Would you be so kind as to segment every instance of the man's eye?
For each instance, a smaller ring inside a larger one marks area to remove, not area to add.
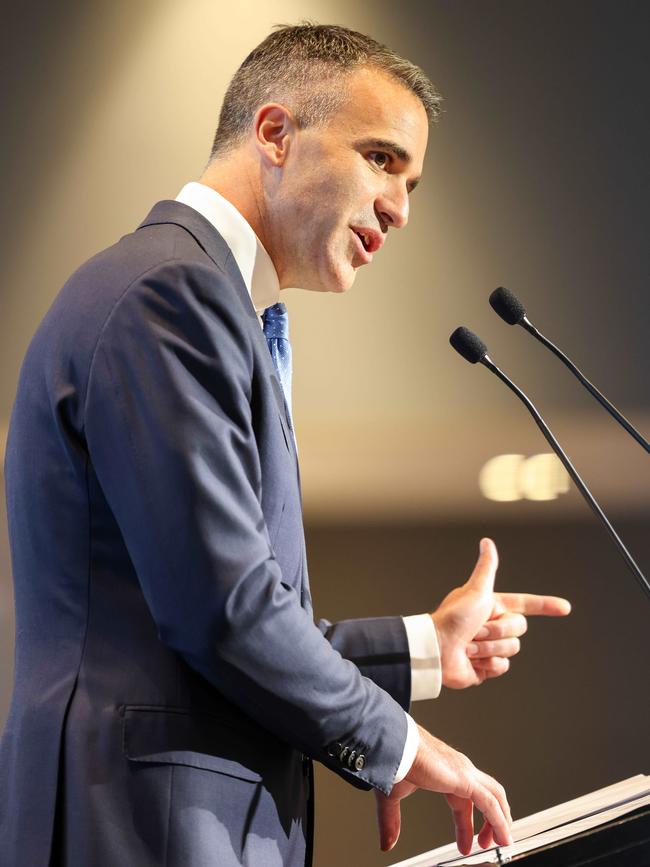
[[[389,156],[385,153],[381,152],[373,152],[369,154],[369,158],[380,168],[384,168],[388,166],[390,160]]]

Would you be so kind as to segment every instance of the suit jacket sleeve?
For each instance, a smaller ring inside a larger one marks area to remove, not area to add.
[[[261,507],[261,472],[251,409],[253,346],[228,278],[208,265],[171,260],[156,266],[129,285],[107,319],[93,355],[85,400],[84,431],[91,462],[121,531],[161,639],[230,700],[283,739],[342,774],[389,793],[405,742],[407,726],[401,705],[336,650],[301,606],[296,592],[285,583],[272,549]],[[350,746],[367,757],[363,769],[347,771],[332,753],[337,742]]]
[[[375,617],[340,621],[333,623],[326,620],[320,620],[317,625],[329,642],[346,658],[352,661],[362,673],[392,695],[405,711],[409,710],[411,698],[411,662],[406,631],[402,617]]]

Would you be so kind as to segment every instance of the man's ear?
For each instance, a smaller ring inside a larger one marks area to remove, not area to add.
[[[297,127],[295,119],[289,109],[278,103],[268,103],[260,107],[257,111],[254,118],[254,129],[255,145],[262,156],[273,166],[281,166],[285,161],[290,147],[290,143]]]

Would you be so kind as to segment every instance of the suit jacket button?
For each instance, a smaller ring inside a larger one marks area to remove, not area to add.
[[[356,757],[354,765],[357,771],[361,771],[365,766],[365,756],[361,754]]]
[[[348,767],[351,769],[355,766],[355,762],[357,755],[356,751],[351,751],[347,760]]]
[[[337,742],[329,746],[327,751],[329,756],[338,758],[343,748],[341,743]]]
[[[344,764],[346,762],[348,754],[350,753],[350,749],[347,746],[343,748],[339,754],[339,758],[340,762]]]

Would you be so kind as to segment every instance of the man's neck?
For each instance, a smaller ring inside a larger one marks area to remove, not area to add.
[[[251,227],[264,246],[268,250],[266,234],[264,227],[265,221],[263,215],[259,179],[255,177],[246,157],[241,155],[237,151],[237,156],[216,160],[208,165],[198,181],[212,188],[234,205]]]

